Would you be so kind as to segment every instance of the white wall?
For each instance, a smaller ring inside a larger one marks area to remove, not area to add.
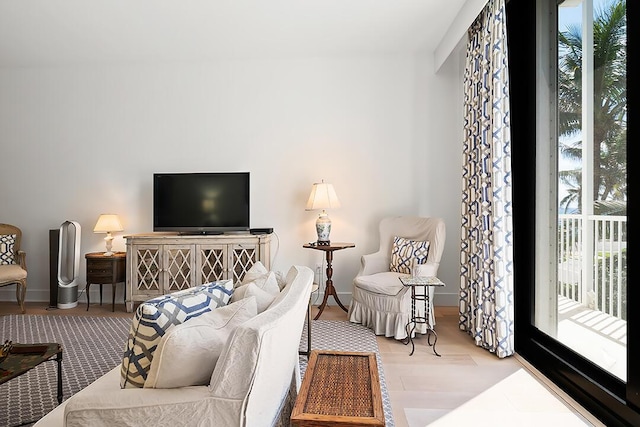
[[[349,301],[352,280],[358,270],[360,255],[377,250],[377,224],[384,215],[427,214],[445,217],[448,229],[447,250],[440,269],[443,280],[452,282],[446,292],[453,292],[457,286],[460,172],[461,122],[458,117],[457,73],[434,75],[431,59],[408,56],[223,61],[203,64],[152,64],[0,70],[0,220],[22,228],[29,271],[27,301],[49,301],[48,230],[58,228],[64,220],[77,220],[82,226],[82,254],[104,249],[103,235],[91,233],[99,213],[110,212],[120,214],[126,230],[114,240],[114,250],[125,250],[122,235],[151,231],[152,203],[151,186],[153,172],[251,171],[251,227],[274,227],[280,243],[273,246],[275,270],[286,271],[292,263],[313,267],[322,260],[321,252],[303,249],[301,244],[315,240],[315,213],[303,210],[312,184],[322,179],[334,184],[343,208],[328,213],[333,221],[332,240],[354,242],[357,247],[334,254],[334,283],[344,303]],[[0,300],[15,300],[15,288],[0,288]]]

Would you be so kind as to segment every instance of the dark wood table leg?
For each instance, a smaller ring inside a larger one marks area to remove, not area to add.
[[[86,289],[85,287],[86,293],[87,303],[87,307],[86,311],[90,310],[89,309],[90,301],[90,296],[89,290],[90,288],[90,284],[89,281],[86,285]]]
[[[318,306],[319,310],[313,320],[317,320],[320,316],[327,304],[328,299],[329,295],[332,295],[339,306],[346,312],[349,310],[341,303],[338,297],[336,289],[333,285],[332,276],[333,272],[332,265],[333,255],[333,251],[329,250],[326,253],[326,258],[327,264],[326,273],[327,277],[325,291],[322,303],[319,307]]]
[[[58,371],[57,382],[57,398],[58,404],[62,403],[63,396],[62,381],[62,350],[56,355],[57,367]]]
[[[103,297],[102,290],[103,286],[102,282],[99,286],[100,286],[100,304],[102,307]]]

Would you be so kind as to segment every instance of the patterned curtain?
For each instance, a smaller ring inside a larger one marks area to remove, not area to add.
[[[464,150],[461,241],[460,328],[472,336],[476,344],[503,358],[514,353],[514,314],[512,238],[511,155],[508,68],[505,10],[504,0],[490,0],[469,30],[464,77]]]

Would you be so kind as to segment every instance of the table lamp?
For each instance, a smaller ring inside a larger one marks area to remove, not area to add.
[[[332,184],[326,183],[325,184],[323,179],[321,183],[314,183],[306,206],[306,210],[316,210],[323,209],[316,222],[317,240],[317,245],[330,245],[330,240],[331,222],[325,209],[339,208],[340,204],[333,186]]]
[[[105,240],[106,248],[105,256],[109,256],[113,255],[112,248],[112,243],[113,237],[111,233],[117,231],[123,231],[123,227],[117,214],[101,214],[94,228],[94,233],[105,233],[108,235],[103,239]]]

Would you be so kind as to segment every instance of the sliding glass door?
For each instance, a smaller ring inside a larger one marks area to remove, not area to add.
[[[538,136],[538,145],[544,155],[537,156],[538,172],[544,184],[538,187],[537,201],[548,197],[537,209],[538,229],[548,230],[543,239],[537,240],[536,258],[545,258],[544,265],[537,266],[539,274],[536,284],[536,326],[565,345],[621,380],[626,380],[627,354],[627,186],[626,15],[625,0],[572,0],[558,4],[547,16],[555,16],[548,38],[553,56],[547,59],[549,74],[558,76],[544,92],[549,95],[549,131]]]
[[[638,316],[632,309],[639,299],[639,292],[628,285],[637,274],[627,267],[628,253],[635,246],[631,210],[633,198],[630,193],[627,142],[639,124],[631,119],[633,112],[630,65],[627,61],[629,34],[626,0],[539,0],[533,5],[511,0],[508,5],[507,21],[510,26],[510,55],[514,124],[514,245],[516,276],[516,350],[609,425],[640,425],[639,369],[629,361],[638,360]]]

